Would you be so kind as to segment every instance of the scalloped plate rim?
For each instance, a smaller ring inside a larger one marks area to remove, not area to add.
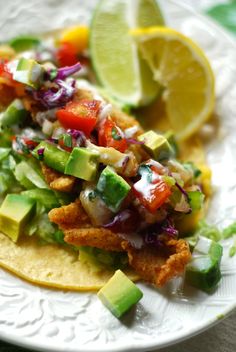
[[[217,316],[205,321],[201,324],[197,325],[189,331],[184,330],[179,333],[178,331],[174,333],[172,337],[167,339],[160,337],[161,342],[158,344],[156,340],[154,343],[150,343],[139,341],[139,346],[131,346],[127,348],[121,345],[112,349],[112,351],[128,352],[129,351],[144,351],[149,350],[149,351],[173,345],[197,335],[222,321],[233,312],[236,308],[236,297],[234,302],[226,306],[223,317],[219,318]],[[3,341],[17,345],[24,348],[33,348],[38,351],[64,351],[64,347],[52,347],[48,344],[44,343],[39,346],[34,344],[25,337],[17,336],[11,336],[9,337],[7,333],[0,331],[0,337]],[[228,33],[216,23],[212,20],[196,12],[196,11],[186,4],[181,4],[174,0],[169,0],[169,2],[174,4],[180,8],[184,8],[186,10],[191,13],[209,26],[214,30],[215,29],[222,34],[235,49],[236,52],[236,44],[232,36]],[[110,351],[109,346],[108,348],[96,349],[68,349],[68,351],[74,352],[78,351],[83,352],[83,351],[90,352],[101,352]],[[45,288],[41,288],[42,290]]]

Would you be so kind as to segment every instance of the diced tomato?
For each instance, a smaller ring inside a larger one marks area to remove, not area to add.
[[[121,152],[123,152],[127,149],[128,145],[123,133],[117,125],[109,118],[108,118],[104,120],[99,129],[98,136],[98,142],[100,146],[108,147],[112,147]]]
[[[1,100],[2,102],[4,98],[3,95],[8,97],[9,95],[13,97],[12,98],[11,101],[15,96],[16,95],[20,97],[24,95],[25,95],[25,88],[23,84],[15,81],[13,80],[13,76],[12,74],[7,66],[7,62],[3,60],[0,59],[0,84],[1,82],[4,86],[4,88],[1,93]],[[10,91],[9,88],[12,89],[14,89],[14,91]]]
[[[151,167],[152,173],[152,179],[150,180],[146,174],[142,175],[141,179],[133,185],[133,192],[147,210],[153,213],[162,206],[171,194],[171,191],[169,187],[163,180],[159,174]]]
[[[56,57],[59,65],[60,67],[67,66],[71,66],[77,63],[78,61],[77,52],[75,47],[70,43],[65,42],[61,44],[56,53]]]
[[[74,129],[82,131],[88,135],[92,132],[97,122],[97,117],[100,105],[100,101],[94,100],[87,100],[85,99],[78,102],[69,102],[64,109],[61,109],[57,111],[56,115],[62,126],[66,128]]]
[[[12,75],[7,66],[7,62],[3,60],[0,59],[0,77],[4,78],[7,81],[5,82],[9,81],[9,83],[13,81],[13,79]]]
[[[22,138],[23,142],[29,147],[35,148],[39,143],[39,142],[31,140],[26,138]]]

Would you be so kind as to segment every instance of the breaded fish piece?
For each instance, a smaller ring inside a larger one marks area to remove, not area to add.
[[[85,227],[86,225],[87,227],[91,226],[91,224],[88,216],[84,210],[81,204],[80,200],[75,200],[77,201],[73,202],[68,205],[63,206],[59,208],[55,208],[50,211],[48,215],[50,221],[55,223],[63,230],[69,228],[81,227],[81,226]]]
[[[87,246],[94,247],[110,251],[120,251],[118,252],[124,251],[122,247],[122,243],[124,240],[114,233],[108,229],[100,228],[90,227],[88,228],[80,228],[70,229],[64,230],[65,237],[64,238],[65,242],[73,245],[82,246]]]
[[[61,173],[54,170],[42,163],[42,172],[44,176],[46,182],[49,184],[50,188],[56,191],[67,192],[71,192],[76,182],[76,178],[72,176],[66,175],[61,174]]]
[[[78,246],[89,246],[111,251],[126,251],[128,255],[130,265],[142,279],[159,287],[164,285],[169,280],[183,273],[186,265],[191,258],[191,253],[187,242],[182,239],[178,240],[172,239],[163,239],[163,246],[159,248],[148,246],[143,247],[140,249],[133,248],[130,243],[115,233],[108,229],[93,227],[79,200],[66,206],[54,209],[49,212],[49,219],[60,227],[63,231],[65,235],[64,239],[67,243]]]
[[[185,267],[191,258],[191,254],[188,243],[182,239],[178,240],[172,239],[164,242],[164,246],[159,249],[150,246],[146,246],[146,248],[138,249],[133,248],[129,243],[125,242],[122,243],[122,246],[125,251],[127,251],[130,265],[136,272],[142,278],[146,281],[151,283],[159,287],[161,287],[167,283],[170,280],[177,276],[181,275],[184,271]]]

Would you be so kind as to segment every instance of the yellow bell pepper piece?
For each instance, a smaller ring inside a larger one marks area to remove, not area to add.
[[[201,164],[203,165],[198,165],[199,169],[201,170],[200,181],[202,185],[203,193],[208,197],[210,197],[212,194],[212,189],[211,180],[212,174],[211,169],[205,164]]]
[[[0,58],[3,59],[9,60],[13,58],[16,54],[14,50],[14,49],[9,46],[5,44],[1,44],[3,45],[0,45]]]
[[[60,40],[61,43],[65,42],[69,43],[73,45],[77,51],[77,53],[80,53],[88,47],[88,37],[89,31],[88,27],[84,26],[74,26],[64,30],[62,33]]]

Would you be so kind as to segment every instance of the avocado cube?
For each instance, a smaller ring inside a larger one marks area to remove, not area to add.
[[[62,173],[64,173],[67,161],[68,161],[70,154],[70,153],[61,149],[55,144],[50,142],[44,141],[43,141],[39,143],[39,144],[32,152],[32,154],[36,159],[41,160],[48,166]],[[39,152],[41,151],[42,153]]]
[[[197,288],[209,293],[213,291],[217,285],[221,278],[220,264],[223,252],[222,246],[218,243],[204,237],[200,237],[193,251],[192,255],[192,259],[190,263],[186,267],[186,281],[191,285]]]
[[[128,194],[131,188],[129,184],[120,176],[108,165],[102,172],[99,179],[97,184],[96,189],[99,195],[111,211],[116,212],[120,209],[121,204]]]
[[[26,224],[31,218],[35,213],[35,206],[36,202],[32,199],[20,194],[8,194],[4,200],[0,208],[0,230],[9,237],[16,243],[20,235],[22,235],[24,228]]]
[[[65,174],[71,175],[87,181],[92,181],[96,178],[97,170],[98,166],[99,154],[95,152],[93,152],[85,148],[77,147],[75,147],[71,153],[69,158],[65,167]]]
[[[139,136],[138,139],[139,141],[144,142],[143,146],[150,155],[156,160],[161,161],[169,158],[174,155],[174,151],[167,139],[162,135],[158,134],[151,130]]]
[[[16,70],[13,75],[13,79],[16,81],[20,82],[29,86],[35,89],[39,88],[42,83],[45,70],[42,65],[39,64],[35,61],[31,59],[21,58],[18,63]]]
[[[126,312],[134,305],[143,297],[143,293],[121,270],[117,270],[108,282],[100,290],[97,295],[102,302],[111,312],[115,317],[119,318]]]
[[[8,107],[3,114],[1,118],[1,125],[4,127],[8,127],[13,125],[22,123],[25,119],[27,117],[28,113],[25,109],[23,104],[21,100],[19,99],[15,99]]]
[[[178,156],[179,152],[179,148],[176,140],[174,132],[172,130],[168,130],[168,131],[164,133],[164,136],[167,140],[172,148],[174,155],[173,155],[174,157]]]

